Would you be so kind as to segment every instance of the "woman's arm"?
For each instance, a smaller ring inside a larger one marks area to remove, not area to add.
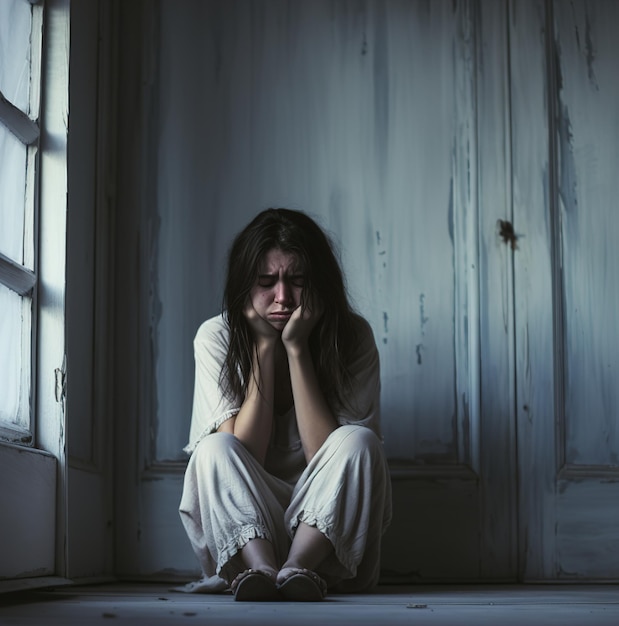
[[[218,430],[234,434],[260,463],[264,465],[273,425],[274,390],[275,370],[275,350],[279,335],[260,318],[252,307],[247,308],[246,317],[253,331],[255,340],[251,373],[246,396],[236,416],[224,422]]]
[[[337,422],[326,401],[323,393],[319,386],[309,348],[306,346],[288,354],[291,380],[298,428],[306,460],[308,464],[329,436],[337,427]]]
[[[318,451],[330,434],[336,429],[338,425],[319,385],[308,344],[309,335],[323,312],[320,308],[314,304],[314,310],[307,309],[302,313],[299,306],[282,332],[282,340],[287,351],[294,402],[298,428],[306,460],[308,463]]]
[[[251,378],[248,385],[247,395],[236,416],[224,422],[219,428],[219,432],[230,432],[236,436],[263,466],[271,435],[273,420],[274,379],[274,346],[264,345],[260,347],[256,346],[254,353]]]

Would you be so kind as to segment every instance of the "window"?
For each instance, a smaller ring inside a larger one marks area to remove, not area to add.
[[[33,379],[37,268],[36,247],[37,229],[38,149],[39,128],[38,124],[40,84],[41,80],[42,6],[35,1],[21,0],[1,0],[0,5],[0,439],[14,443],[33,444],[33,421],[34,390]]]

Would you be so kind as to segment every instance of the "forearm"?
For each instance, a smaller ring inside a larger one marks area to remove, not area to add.
[[[308,463],[318,451],[328,437],[339,426],[331,410],[319,385],[309,349],[305,347],[299,350],[289,351],[288,356],[291,380],[298,427],[304,453]]]
[[[232,423],[232,432],[245,446],[263,466],[270,440],[273,423],[274,385],[274,345],[263,345],[254,352],[252,372],[245,400]]]

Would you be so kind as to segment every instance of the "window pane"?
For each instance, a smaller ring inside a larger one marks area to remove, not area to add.
[[[30,61],[30,41],[32,14],[32,9],[30,3],[23,0],[0,0],[0,89],[6,98],[25,113],[29,113]]]
[[[30,367],[30,348],[31,300],[20,296],[0,283],[0,426],[15,426],[25,429],[29,429]]]
[[[0,251],[4,254],[20,264],[24,264],[24,225],[26,190],[26,171],[27,149],[4,125],[0,123]]]

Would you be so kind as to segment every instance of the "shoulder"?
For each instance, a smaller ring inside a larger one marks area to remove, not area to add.
[[[214,336],[215,335],[228,335],[228,326],[223,314],[219,314],[202,322],[197,331],[196,335],[196,339]]]
[[[352,316],[351,320],[357,347],[358,345],[359,350],[376,349],[376,345],[373,331],[367,320],[358,314],[354,313]]]
[[[197,349],[201,348],[220,349],[227,349],[229,341],[229,331],[228,326],[223,314],[220,314],[205,321],[199,326],[194,339],[194,347]]]
[[[375,340],[373,331],[367,320],[357,314],[353,314],[351,319],[352,331],[352,346],[350,354],[349,367],[353,374],[358,371],[376,367],[379,361],[378,350]]]

